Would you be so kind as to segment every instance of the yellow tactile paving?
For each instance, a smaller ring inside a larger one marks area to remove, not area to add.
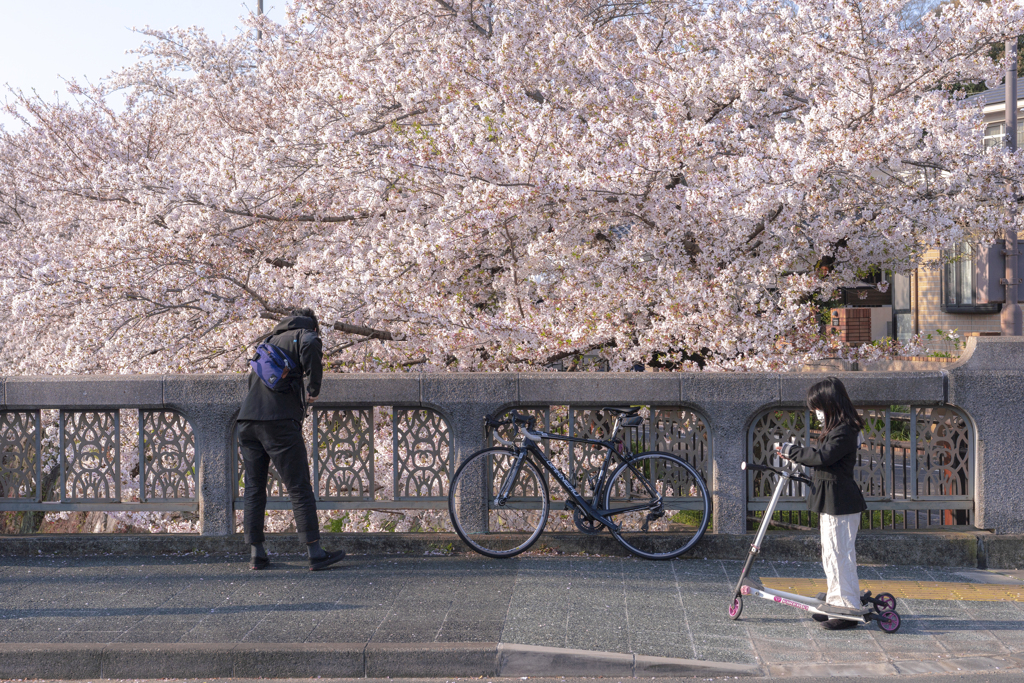
[[[873,594],[887,592],[898,598],[932,600],[999,601],[1024,602],[1024,585],[979,584],[973,583],[916,581],[861,580],[860,590],[871,590]],[[790,578],[784,577],[766,578],[762,577],[761,581],[765,587],[806,596],[814,596],[827,590],[826,581],[822,579]]]

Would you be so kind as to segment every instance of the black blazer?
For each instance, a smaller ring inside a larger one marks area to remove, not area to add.
[[[818,447],[793,447],[788,457],[795,462],[814,468],[812,476],[813,486],[808,501],[808,509],[813,512],[835,515],[856,514],[867,509],[863,494],[853,477],[859,432],[851,426],[841,425],[832,430]]]
[[[271,391],[254,373],[250,371],[248,392],[242,403],[237,421],[258,421],[294,420],[301,423],[304,418],[304,392],[313,398],[319,395],[322,379],[322,342],[316,333],[314,320],[306,317],[287,317],[277,325],[267,342],[283,349],[301,368],[289,376],[287,391]]]

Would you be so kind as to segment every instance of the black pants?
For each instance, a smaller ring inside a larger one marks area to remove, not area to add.
[[[265,539],[264,529],[269,465],[272,460],[288,493],[293,510],[299,539],[307,544],[320,538],[316,506],[310,480],[307,454],[300,423],[293,420],[271,421],[238,421],[238,440],[244,460],[245,479],[243,528],[246,544],[263,543]]]

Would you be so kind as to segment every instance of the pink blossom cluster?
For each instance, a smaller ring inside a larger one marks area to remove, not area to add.
[[[6,310],[0,357],[5,373],[171,372],[241,371],[255,340],[292,307],[313,306],[325,322],[325,345],[332,368],[369,371],[522,369],[591,350],[619,370],[658,356],[686,367],[698,353],[711,369],[782,369],[844,350],[821,333],[816,307],[872,266],[903,273],[919,264],[925,251],[1003,229],[1022,169],[1019,155],[983,149],[981,107],[965,102],[957,83],[1000,80],[1000,65],[987,56],[992,42],[1024,32],[1022,0],[960,0],[907,25],[891,0],[723,0],[713,3],[674,2],[294,0],[282,24],[252,17],[261,32],[217,42],[197,29],[142,32],[149,38],[133,66],[96,85],[74,85],[74,103],[53,103],[15,92],[7,108],[25,124],[0,136],[0,303]],[[107,103],[115,90],[127,94],[123,110]]]

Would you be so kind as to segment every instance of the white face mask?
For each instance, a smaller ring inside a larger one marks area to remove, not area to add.
[[[815,415],[818,421],[823,425],[824,425],[825,421],[825,415],[823,411],[821,410],[815,410]]]

